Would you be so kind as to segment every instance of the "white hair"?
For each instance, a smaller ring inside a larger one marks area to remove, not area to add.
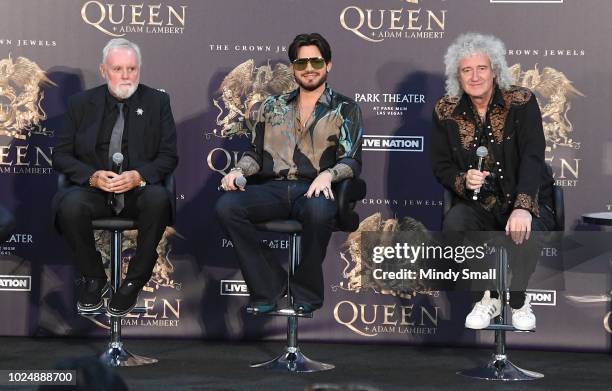
[[[453,97],[460,97],[463,93],[458,76],[458,68],[459,62],[464,58],[476,54],[483,54],[487,56],[491,63],[492,69],[496,76],[496,80],[497,84],[502,91],[508,90],[513,83],[513,79],[509,70],[505,57],[505,46],[503,42],[495,36],[476,33],[467,33],[459,36],[449,47],[444,57],[446,82],[445,83],[447,95]]]
[[[107,57],[111,49],[122,48],[126,49],[130,49],[134,51],[137,57],[138,62],[138,66],[141,67],[142,65],[142,59],[140,49],[138,45],[126,39],[122,38],[116,38],[108,41],[108,42],[105,46],[102,51],[102,63],[105,63]]]

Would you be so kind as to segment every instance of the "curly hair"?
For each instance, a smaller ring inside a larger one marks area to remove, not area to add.
[[[504,43],[497,37],[490,35],[485,35],[477,33],[467,33],[459,36],[449,47],[444,57],[446,82],[445,81],[446,95],[453,97],[460,97],[463,93],[458,76],[458,68],[459,62],[464,58],[476,54],[482,54],[487,55],[491,63],[492,69],[496,76],[496,80],[497,84],[501,90],[507,90],[511,87],[513,80],[505,58],[505,53],[506,49]]]

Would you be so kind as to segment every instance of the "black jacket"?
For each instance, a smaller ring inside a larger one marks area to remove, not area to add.
[[[129,166],[123,170],[137,170],[148,185],[161,184],[167,174],[173,173],[178,161],[176,146],[176,129],[170,105],[169,96],[165,93],[141,84],[130,99],[131,108],[128,114],[128,146]],[[57,171],[63,173],[74,186],[59,190],[52,201],[53,217],[56,213],[58,205],[63,196],[76,186],[88,186],[89,179],[94,172],[107,167],[98,158],[95,149],[104,111],[107,85],[103,85],[84,91],[69,98],[63,127],[53,151],[53,168]]]
[[[502,91],[496,86],[489,113],[490,134],[492,154],[496,159],[495,165],[502,193],[502,201],[511,209],[520,208],[528,210],[534,215],[539,216],[539,202],[550,202],[553,180],[544,160],[545,144],[541,113],[535,96],[529,89],[513,86],[507,91]],[[475,139],[476,122],[465,92],[461,98],[444,97],[437,102],[433,115],[431,155],[434,174],[439,182],[462,198],[469,199],[471,192],[465,188],[465,174],[470,168],[474,168],[475,153],[478,143]]]

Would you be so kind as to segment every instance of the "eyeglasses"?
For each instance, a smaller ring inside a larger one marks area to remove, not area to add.
[[[312,68],[316,69],[320,69],[324,67],[326,63],[324,59],[320,57],[313,57],[311,58],[301,58],[297,59],[292,62],[294,69],[298,71],[302,71],[306,69],[308,63],[311,63]]]

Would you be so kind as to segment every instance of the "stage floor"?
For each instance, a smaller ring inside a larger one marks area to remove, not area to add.
[[[510,359],[520,367],[543,373],[545,378],[529,382],[503,383],[469,379],[455,374],[459,370],[473,367],[489,358],[491,351],[461,348],[414,347],[383,345],[359,345],[303,343],[300,348],[310,358],[335,364],[336,368],[330,371],[309,374],[281,373],[248,367],[250,362],[266,360],[280,353],[284,346],[281,342],[241,343],[214,342],[197,340],[143,340],[125,339],[126,347],[133,353],[156,358],[160,361],[154,365],[118,369],[118,373],[132,390],[162,391],[187,390],[265,390],[302,391],[316,384],[363,386],[345,390],[492,390],[597,390],[612,389],[612,357],[608,354],[572,353],[517,350],[509,351]],[[106,342],[100,339],[92,340],[61,338],[0,337],[0,369],[53,369],[57,363],[70,358],[93,356],[106,347]],[[28,387],[15,387],[17,391]]]

